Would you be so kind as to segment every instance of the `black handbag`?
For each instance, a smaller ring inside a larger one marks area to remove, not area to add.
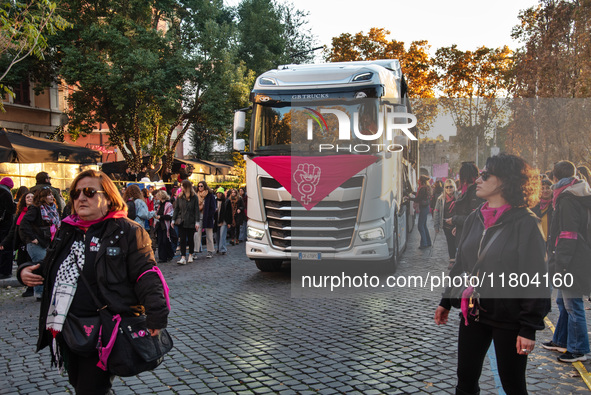
[[[96,352],[99,340],[99,336],[101,324],[100,316],[84,317],[78,317],[70,313],[69,313],[64,323],[61,333],[63,339],[69,348],[77,354],[88,354]]]
[[[460,286],[453,286],[449,289],[447,294],[452,306],[456,308],[461,308],[462,299],[467,297],[467,295],[464,295],[466,290],[470,286],[463,280]],[[480,266],[486,253],[497,237],[501,234],[505,227],[501,227],[489,240],[487,244],[484,248],[479,254],[475,265],[472,270],[472,274],[468,274],[465,272],[460,275],[460,277],[465,278],[469,278],[475,275],[478,276],[477,268]],[[476,305],[479,301],[479,295],[476,290],[472,290],[472,294],[470,295],[470,299],[473,299]]]
[[[99,360],[98,367],[115,375],[123,377],[134,376],[142,372],[154,369],[162,363],[165,354],[173,348],[173,341],[166,329],[161,329],[157,336],[151,336],[146,321],[146,315],[132,316],[121,316],[110,312],[107,305],[103,305],[98,299],[80,269],[80,275],[96,305],[99,313],[100,329],[97,347],[99,354]]]

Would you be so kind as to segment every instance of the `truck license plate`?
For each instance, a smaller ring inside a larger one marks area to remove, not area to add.
[[[318,253],[312,252],[300,252],[298,256],[298,259],[301,260],[321,260],[321,254],[319,251]]]

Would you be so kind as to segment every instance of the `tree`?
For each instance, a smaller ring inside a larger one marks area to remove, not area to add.
[[[460,157],[464,160],[472,158],[474,152],[484,153],[479,158],[485,159],[488,154],[484,149],[492,137],[496,128],[507,121],[508,97],[512,86],[511,81],[511,74],[513,63],[510,50],[507,46],[497,49],[481,47],[474,51],[461,51],[454,45],[450,47],[439,48],[436,52],[434,63],[437,71],[438,81],[438,88],[444,95],[439,99],[440,103],[451,116],[458,130],[458,138],[460,146]]]
[[[47,44],[46,35],[54,35],[57,31],[66,29],[70,24],[56,12],[56,2],[47,0],[33,0],[26,2],[16,0],[14,1],[5,1],[0,4],[0,89],[5,93],[13,95],[12,90],[5,84],[7,75],[13,67],[31,55],[43,60]],[[1,103],[0,109],[3,109]]]
[[[310,51],[314,45],[314,39],[307,27],[308,22],[306,18],[309,13],[296,9],[292,3],[278,5],[274,0],[243,0],[236,9],[239,38],[238,57],[244,61],[248,69],[252,70],[259,75],[282,64],[310,62],[314,57]]]
[[[74,137],[92,132],[98,122],[108,125],[110,142],[118,147],[131,168],[139,169],[143,154],[150,154],[150,162],[155,158],[164,158],[163,168],[170,168],[176,147],[190,128],[208,131],[209,135],[221,138],[228,128],[236,103],[247,101],[243,89],[225,89],[229,83],[241,87],[249,83],[250,73],[232,55],[233,34],[231,13],[223,7],[222,0],[164,0],[147,2],[139,0],[124,2],[109,0],[100,3],[84,0],[63,2],[74,27],[60,36],[55,43],[61,54],[60,74],[75,89],[69,98],[69,133]]]
[[[554,1],[544,0],[538,5],[522,11],[519,16],[520,22],[513,30],[513,37],[521,42],[523,46],[516,51],[515,82],[515,99],[512,108],[515,118],[508,131],[508,137],[514,152],[523,156],[542,169],[547,169],[556,161],[566,159],[576,162],[583,161],[591,156],[591,150],[588,143],[591,136],[588,99],[591,95],[591,37],[588,32],[591,22],[591,0],[573,1]]]
[[[414,112],[418,120],[418,128],[424,133],[430,128],[437,114],[437,106],[436,101],[432,100],[435,96],[436,76],[432,68],[432,62],[428,53],[429,47],[427,40],[413,41],[406,50],[403,41],[389,40],[385,37],[391,33],[383,28],[371,28],[367,34],[360,32],[353,35],[349,33],[344,33],[332,39],[332,47],[327,50],[326,60],[330,62],[388,59],[395,59],[399,60],[409,88],[409,95]]]

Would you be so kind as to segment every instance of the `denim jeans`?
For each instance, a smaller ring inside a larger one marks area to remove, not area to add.
[[[46,253],[46,249],[38,245],[39,244],[28,243],[26,247],[32,262],[35,263],[41,262],[45,257]],[[37,298],[41,298],[43,291],[43,285],[39,285],[34,287],[34,296]]]
[[[239,229],[239,233],[238,240],[241,241],[246,241],[246,234],[247,222],[245,219]]]
[[[553,338],[553,342],[560,347],[566,347],[568,352],[580,354],[585,354],[590,352],[585,312],[585,308],[582,296],[563,290],[558,290],[556,301],[559,309],[559,316],[555,331]]]
[[[427,222],[428,216],[430,209],[428,205],[420,207],[419,211],[418,226],[418,230],[421,237],[420,244],[421,247],[426,247],[432,245],[431,241],[429,231],[427,227]]]
[[[217,251],[221,253],[222,252],[227,252],[226,242],[227,240],[227,233],[228,227],[227,225],[224,221],[221,226],[218,227],[217,237],[218,239]]]

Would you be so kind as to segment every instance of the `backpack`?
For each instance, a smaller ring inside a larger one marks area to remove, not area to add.
[[[136,216],[136,211],[135,202],[131,199],[132,200],[128,200],[126,204],[127,204],[128,212],[127,217],[133,220],[135,220]]]

